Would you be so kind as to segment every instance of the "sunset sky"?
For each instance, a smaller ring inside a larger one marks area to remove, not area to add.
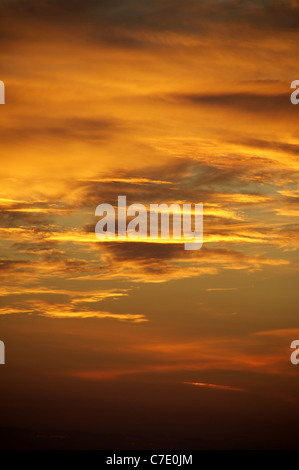
[[[290,104],[291,82],[299,78],[298,60],[299,34],[299,0],[258,0],[246,2],[233,0],[0,0],[0,78],[6,86],[6,103],[0,107],[0,175],[0,338],[6,346],[6,365],[0,367],[0,447],[79,448],[281,448],[298,446],[296,432],[299,415],[299,367],[290,363],[290,343],[299,337],[298,309],[299,241],[299,107]],[[95,208],[102,203],[117,204],[117,195],[127,195],[127,203],[202,203],[204,208],[204,246],[198,251],[184,251],[182,244],[115,241],[100,242],[95,235]]]

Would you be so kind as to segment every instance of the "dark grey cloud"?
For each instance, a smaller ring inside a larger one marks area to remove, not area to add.
[[[269,141],[260,139],[253,138],[251,139],[243,139],[239,141],[241,144],[249,147],[253,147],[263,149],[270,149],[279,152],[289,153],[287,154],[298,156],[299,152],[299,145],[297,144],[293,144],[286,142]]]
[[[5,275],[8,273],[19,273],[27,271],[33,267],[34,267],[34,263],[29,261],[19,260],[3,259],[1,260],[0,261],[0,273],[1,275]]]
[[[296,110],[290,104],[290,93],[276,94],[258,94],[245,92],[247,93],[205,94],[184,94],[171,96],[176,101],[178,100],[198,106],[204,106],[224,108],[232,109],[233,108],[245,113],[252,112],[271,113],[275,112],[279,113],[284,112],[290,113],[294,116]],[[286,88],[289,88],[289,84],[286,84]]]
[[[73,186],[74,192],[80,188],[81,199],[75,203],[82,207],[95,207],[104,201],[117,205],[118,195],[127,195],[127,205],[138,201],[144,204],[181,201],[185,200],[189,202],[215,202],[215,192],[223,191],[229,194],[244,188],[244,182],[239,168],[219,168],[186,158],[158,167],[147,167],[137,172],[127,171],[120,171],[115,179],[115,175],[95,176],[94,180],[86,181],[77,181]],[[124,181],[117,180],[122,178]]]
[[[64,28],[64,33],[76,34],[94,42],[101,41],[126,47],[145,47],[152,42],[150,34],[146,39],[134,34],[143,31],[148,33],[163,32],[167,31],[198,35],[204,38],[213,30],[224,36],[230,36],[232,28],[238,30],[240,39],[245,36],[250,37],[253,33],[262,36],[267,31],[297,32],[299,28],[299,3],[294,0],[259,0],[248,2],[242,2],[235,0],[187,0],[183,2],[179,0],[116,0],[87,0],[83,2],[76,0],[30,0],[25,2],[20,0],[9,0],[0,3],[0,21],[3,25],[2,34],[4,40],[10,41],[25,34],[31,36],[30,28],[26,31],[17,28],[13,29],[5,27],[7,19],[12,20],[13,24],[25,23],[34,23],[37,27],[42,24],[53,25],[56,30]]]
[[[0,223],[0,228],[10,228],[14,227],[19,228],[20,226],[28,228],[28,226],[37,228],[41,229],[44,225],[44,229],[50,222],[50,218],[47,214],[39,213],[34,213],[18,211],[0,210],[0,216],[1,214]]]
[[[37,120],[34,118],[30,118],[16,129],[16,125],[12,128],[6,127],[3,135],[2,142],[16,143],[16,133],[18,136],[18,142],[32,142],[47,139],[62,141],[77,140],[81,142],[86,142],[98,144],[107,141],[116,133],[122,132],[128,128],[128,124],[116,119],[94,118],[95,119],[74,117],[66,118],[50,118],[42,117]],[[22,92],[18,89],[17,93]]]

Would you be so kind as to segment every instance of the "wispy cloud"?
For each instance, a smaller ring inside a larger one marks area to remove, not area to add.
[[[214,389],[218,390],[231,391],[242,392],[246,391],[246,390],[242,388],[234,387],[226,385],[220,385],[208,383],[192,382],[183,382],[186,384],[201,387]]]

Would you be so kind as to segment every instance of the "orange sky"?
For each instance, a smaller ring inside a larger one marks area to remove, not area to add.
[[[75,1],[1,0],[0,4],[1,80],[6,84],[6,104],[0,107],[1,138],[0,235],[0,339],[5,342],[7,364],[0,369],[2,393],[0,407],[2,426],[15,429],[44,430],[46,437],[52,433],[100,432],[95,418],[103,413],[103,421],[112,436],[102,445],[118,447],[124,435],[131,435],[124,447],[145,446],[146,428],[157,447],[180,445],[182,435],[174,429],[170,416],[177,413],[179,426],[189,426],[187,436],[199,448],[243,446],[234,426],[241,426],[245,442],[254,445],[253,416],[270,425],[277,412],[277,426],[267,438],[261,424],[261,438],[268,448],[281,439],[281,428],[288,427],[290,436],[298,411],[298,370],[290,362],[290,342],[298,337],[298,219],[299,213],[298,108],[290,103],[290,82],[299,78],[297,62],[299,1],[295,0],[242,2],[234,0],[173,1]],[[95,235],[95,208],[102,203],[116,204],[118,195],[127,195],[127,203],[204,203],[204,245],[200,251],[184,251],[183,246],[170,243],[99,242]],[[208,421],[208,411],[219,417],[221,426],[232,416],[229,442]],[[155,434],[150,408],[161,413],[161,434]],[[209,434],[205,437],[195,424],[199,418]],[[85,405],[96,411],[89,420],[84,413]],[[73,420],[74,409],[78,410],[78,423]]]

